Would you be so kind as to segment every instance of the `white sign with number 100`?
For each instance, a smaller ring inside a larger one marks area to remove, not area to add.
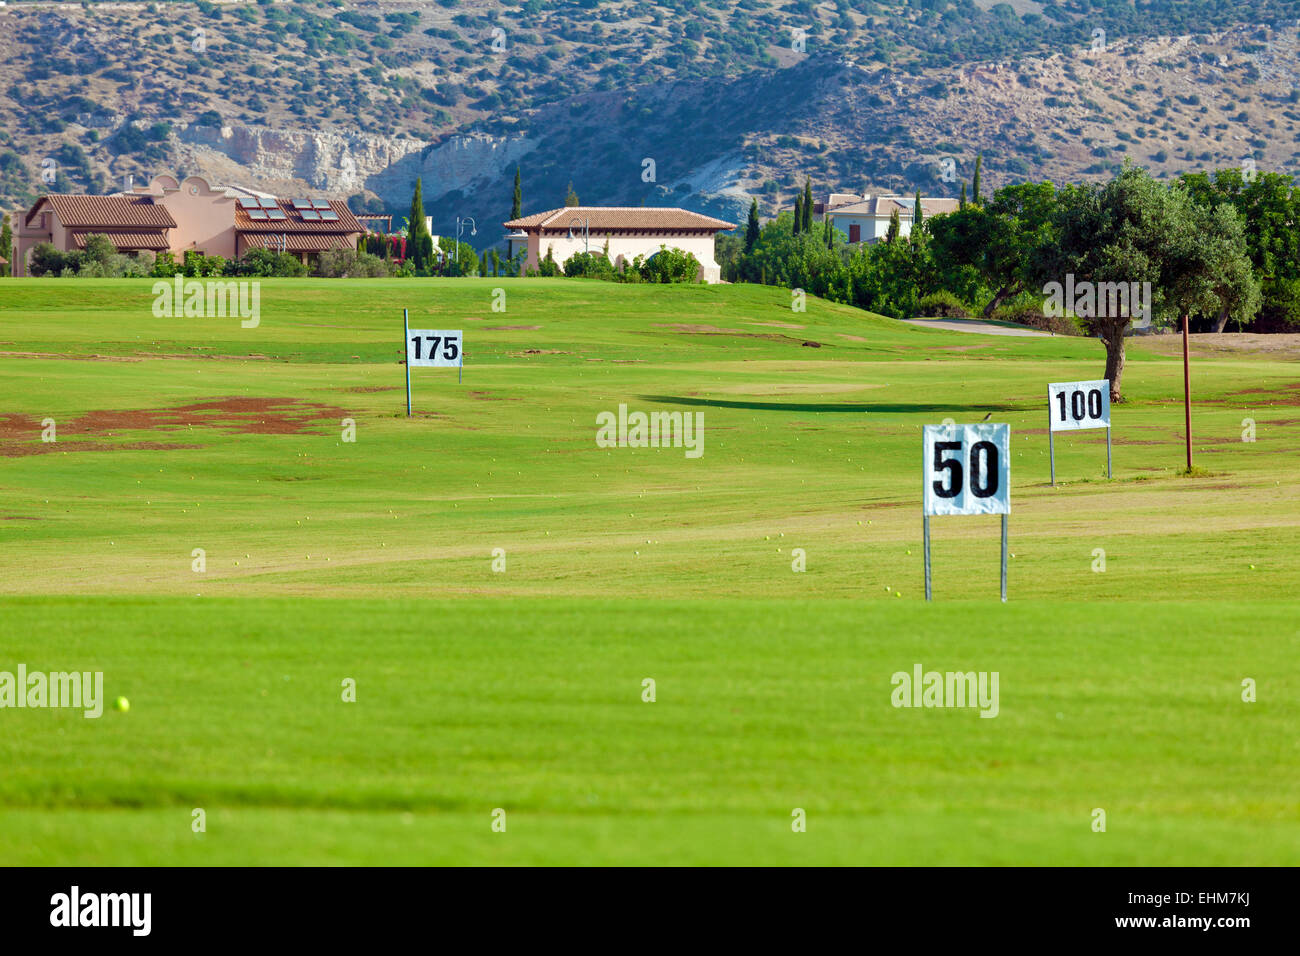
[[[923,497],[923,514],[928,515],[1010,514],[1010,451],[1009,424],[991,424],[965,425],[926,425],[923,431],[924,476]]]
[[[1050,416],[1050,426],[1052,431],[1110,427],[1110,383],[1104,380],[1049,384],[1048,389]]]
[[[412,330],[407,331],[407,357],[408,367],[457,367],[463,364],[462,347],[463,332],[459,330]]]

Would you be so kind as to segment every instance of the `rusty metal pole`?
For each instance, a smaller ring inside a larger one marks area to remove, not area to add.
[[[1184,377],[1185,397],[1186,462],[1189,473],[1193,466],[1191,427],[1189,358],[1189,317],[1186,313],[1183,318],[1182,336],[1183,340]]]

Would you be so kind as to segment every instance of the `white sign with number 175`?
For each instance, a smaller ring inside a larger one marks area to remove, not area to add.
[[[407,332],[407,361],[409,367],[457,367],[463,364],[462,346],[463,334],[461,330],[412,330]]]
[[[1010,451],[1009,424],[990,424],[964,425],[926,425],[923,431],[924,476],[923,511],[925,515],[1010,514]]]

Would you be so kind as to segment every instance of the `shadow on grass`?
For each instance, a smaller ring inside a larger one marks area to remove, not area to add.
[[[895,414],[918,413],[1005,412],[1024,411],[1022,406],[1006,404],[986,404],[972,405],[925,403],[874,403],[862,402],[840,403],[800,403],[741,401],[679,396],[646,395],[640,396],[641,400],[664,404],[803,413],[823,412],[856,413],[884,413]]]

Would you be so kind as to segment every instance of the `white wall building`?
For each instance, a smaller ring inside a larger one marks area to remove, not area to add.
[[[824,208],[835,229],[844,235],[849,243],[864,242],[870,244],[882,240],[887,233],[892,214],[898,212],[900,223],[900,236],[908,236],[915,218],[915,197],[831,194]],[[923,218],[955,211],[959,205],[958,199],[921,197]]]
[[[734,224],[678,208],[650,207],[592,207],[576,206],[550,210],[503,223],[508,230],[508,254],[512,257],[520,251],[526,251],[525,268],[535,268],[548,253],[561,268],[572,255],[586,251],[601,253],[608,247],[608,257],[615,267],[631,263],[638,255],[648,259],[663,248],[676,248],[692,254],[701,264],[701,280],[712,283],[720,281],[720,268],[715,259],[714,248],[716,233],[736,228]]]

